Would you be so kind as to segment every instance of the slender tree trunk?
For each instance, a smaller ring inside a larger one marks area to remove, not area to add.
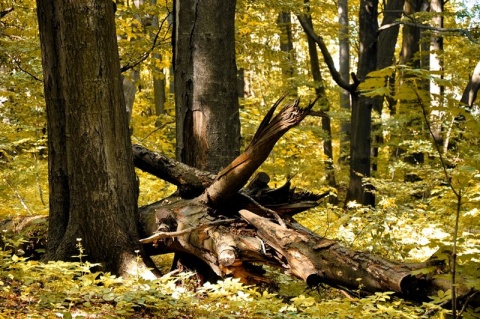
[[[371,119],[371,113],[373,105],[373,99],[362,96],[355,92],[352,96],[352,110],[351,121],[352,129],[350,159],[350,182],[347,194],[347,201],[355,201],[361,204],[375,206],[375,198],[372,185],[363,179],[370,177]],[[378,0],[361,0],[360,7],[359,21],[360,27],[359,31],[360,49],[357,76],[360,81],[363,81],[368,73],[376,69],[377,54],[378,8]]]
[[[50,212],[49,229],[49,239],[46,256],[47,260],[69,260],[78,253],[78,238],[82,239],[81,243],[90,261],[103,263],[105,270],[119,274],[132,273],[144,264],[136,262],[135,250],[141,251],[137,230],[138,221],[137,202],[138,187],[135,175],[120,74],[120,66],[117,48],[113,7],[111,1],[66,0],[37,0],[37,9],[41,42],[48,127]],[[140,272],[146,275],[150,272],[143,268]]]
[[[319,98],[318,104],[320,105],[322,111],[328,112],[330,109],[330,105],[326,93],[322,76],[319,65],[318,54],[315,41],[310,37],[307,36],[308,47],[310,60],[310,64],[312,76],[315,83],[315,90],[316,94]],[[322,128],[327,137],[323,142],[323,146],[324,154],[327,159],[324,164],[325,166],[325,173],[327,182],[329,186],[336,188],[335,172],[333,165],[333,154],[332,139],[331,122],[329,116],[324,116],[322,119]],[[313,24],[310,14],[306,18],[308,24],[313,30]],[[309,10],[309,0],[304,0],[305,5]],[[336,197],[330,196],[331,200],[336,201]]]
[[[409,64],[415,68],[419,68],[420,64],[418,59],[414,59],[415,53],[419,52],[420,34],[420,28],[410,25],[404,25],[402,33],[402,43],[400,55],[400,64]],[[410,16],[419,11],[419,3],[423,0],[405,0],[404,11],[405,15]]]
[[[155,115],[165,114],[166,91],[165,88],[166,84],[165,75],[163,70],[153,71],[155,75],[153,79],[154,100],[155,110]],[[153,15],[152,20],[152,27],[155,29],[159,27],[158,17]],[[152,60],[162,60],[161,54],[157,52],[152,52]],[[151,0],[150,3],[152,5],[157,5],[157,0]],[[162,123],[156,123],[157,126]]]
[[[399,60],[400,64],[409,66],[415,69],[424,68],[428,68],[427,58],[429,55],[426,51],[426,42],[422,41],[422,32],[420,28],[414,25],[404,25],[403,28],[402,46]],[[426,10],[428,6],[427,0],[405,0],[404,14],[413,21],[410,22],[421,23],[415,20],[415,14]],[[412,151],[404,159],[407,163],[414,164],[419,164],[424,162],[424,153]],[[403,109],[397,110],[399,113],[404,112],[409,108],[416,107],[416,101],[412,102],[412,101],[403,100],[398,104]],[[422,90],[429,91],[429,81],[418,79],[418,85]],[[412,126],[417,119],[420,122],[420,115],[415,119],[407,126]],[[411,139],[416,137],[406,135],[402,138]],[[400,74],[400,81],[403,80],[404,75]],[[404,150],[400,150],[400,153],[404,153]]]
[[[239,106],[236,85],[237,72],[235,62],[234,25],[235,1],[206,0],[201,2],[190,0],[181,1],[175,0],[174,48],[174,63],[175,97],[177,123],[176,154],[178,159],[192,166],[210,171],[217,171],[226,165],[239,154],[240,138]]]
[[[286,91],[295,96],[297,95],[296,91],[296,87],[292,80],[294,75],[295,69],[295,55],[293,45],[292,23],[291,18],[291,12],[281,12],[278,17],[277,24],[280,30],[280,49],[285,55],[281,64],[284,81],[286,87]]]
[[[394,65],[395,48],[398,39],[399,29],[399,25],[388,27],[388,28],[379,32],[377,54],[377,69],[382,69]],[[389,0],[384,7],[382,26],[388,26],[400,18],[402,14],[405,0]],[[377,171],[377,162],[379,151],[379,147],[383,142],[382,132],[380,130],[382,125],[377,125],[373,127],[374,145],[372,149],[372,157],[374,158],[372,166],[372,171]],[[385,98],[384,96],[380,96],[373,99],[373,110],[380,116],[382,115]],[[393,88],[395,84],[395,77],[385,77],[386,85]],[[391,99],[387,101],[389,110],[393,110],[395,101]]]
[[[137,90],[137,84],[139,80],[140,72],[137,70],[133,69],[127,72],[130,73],[126,76],[122,76],[123,88],[124,94],[125,104],[127,115],[128,123],[130,123],[131,118],[133,110],[133,107]]]
[[[432,96],[431,106],[435,107],[430,111],[430,121],[435,141],[438,143],[446,142],[444,145],[444,152],[446,152],[448,145],[448,138],[443,136],[443,132],[442,125],[445,112],[440,110],[444,105],[443,101],[445,89],[443,85],[438,84],[434,79],[443,79],[443,37],[439,34],[433,33],[431,37],[430,47],[429,62],[430,70],[432,75],[432,79],[430,82],[430,92]],[[432,26],[438,28],[443,28],[443,14],[444,0],[430,0],[430,12],[433,14],[432,19]]]
[[[343,80],[348,83],[350,75],[350,54],[348,16],[348,0],[339,0],[338,3],[339,38],[339,72]],[[348,157],[349,151],[349,145],[351,130],[350,121],[344,120],[341,123],[341,131],[342,135],[340,143],[340,152],[339,161],[343,162]],[[350,94],[347,90],[340,88],[340,107],[344,110],[349,113],[351,112],[350,105],[351,107]]]
[[[382,69],[391,66],[395,64],[395,48],[397,43],[400,25],[395,26],[392,26],[379,32],[378,40],[377,59],[377,69]],[[396,21],[401,18],[405,1],[406,0],[389,0],[384,7],[382,26],[388,25]],[[380,113],[382,112],[384,97],[375,98],[374,110]],[[394,84],[394,78],[387,78],[386,80],[392,87]],[[391,103],[389,103],[389,108],[392,109]]]

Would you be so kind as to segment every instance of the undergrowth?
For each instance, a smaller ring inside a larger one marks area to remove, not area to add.
[[[314,289],[307,288],[304,284],[276,271],[268,270],[269,276],[274,279],[278,287],[263,288],[244,285],[236,279],[229,278],[215,283],[206,283],[199,286],[195,274],[185,273],[168,274],[154,281],[147,281],[140,278],[121,278],[108,273],[90,271],[94,265],[87,262],[52,262],[44,263],[27,259],[13,254],[8,249],[0,251],[0,318],[253,318],[442,318],[446,312],[437,305],[442,302],[440,297],[434,302],[421,305],[409,303],[395,297],[390,293],[380,293],[364,298],[356,298],[331,288],[321,287]],[[20,241],[4,238],[4,242],[11,243]]]

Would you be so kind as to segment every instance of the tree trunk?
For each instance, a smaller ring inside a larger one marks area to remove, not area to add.
[[[428,64],[426,61],[430,54],[424,51],[430,51],[426,47],[425,37],[422,40],[422,30],[415,23],[422,24],[416,20],[416,13],[427,11],[428,3],[426,0],[405,0],[404,13],[413,23],[413,25],[408,24],[403,26],[401,53],[399,59],[400,64],[416,69],[424,68],[428,69]],[[404,156],[404,161],[411,164],[420,164],[424,162],[424,153],[410,150],[408,154]],[[409,109],[417,107],[417,101],[414,99],[409,101],[405,100],[399,101],[398,105],[402,108],[395,111],[399,113],[405,113]],[[425,97],[424,103],[429,103],[429,81],[424,79],[418,79],[417,83],[424,93]],[[416,117],[412,118],[407,126],[410,127],[422,122],[420,114]],[[410,135],[408,130],[405,135],[401,137],[402,140],[407,139],[417,139],[418,137]],[[401,148],[394,151],[398,154],[403,154],[407,151]],[[406,75],[399,74],[400,82]],[[428,44],[431,38],[428,38]]]
[[[278,14],[277,24],[280,31],[280,49],[284,54],[280,65],[282,69],[283,80],[284,84],[284,91],[289,92],[293,96],[297,96],[297,87],[293,82],[293,78],[295,71],[295,54],[293,44],[292,24],[290,12],[282,12]]]
[[[124,94],[125,104],[127,115],[127,120],[129,124],[132,116],[134,102],[137,90],[137,84],[141,73],[137,70],[132,69],[128,73],[130,74],[127,76],[122,76],[123,90]]]
[[[339,72],[343,80],[348,83],[350,76],[350,50],[349,39],[348,0],[339,0],[338,3],[339,38]],[[345,162],[349,156],[350,146],[351,122],[346,120],[342,120],[341,125],[341,131],[342,135],[340,143],[340,151],[339,162]],[[340,107],[345,111],[349,113],[351,112],[350,92],[342,88],[340,91]]]
[[[308,48],[310,60],[310,64],[312,76],[315,83],[315,92],[319,99],[318,105],[320,104],[321,111],[326,112],[330,111],[330,104],[327,97],[325,89],[324,82],[320,69],[317,49],[315,41],[307,35]],[[331,136],[332,136],[330,116],[322,116],[322,128],[327,137],[323,142],[323,146],[324,154],[327,159],[324,163],[326,179],[329,186],[336,189],[335,171],[333,165],[333,150]],[[310,15],[305,17],[308,24],[313,30],[313,23]],[[332,204],[337,202],[337,197],[331,196],[329,200]],[[304,0],[304,4],[308,10],[310,9],[309,4],[309,0]]]
[[[438,143],[443,143],[444,147],[443,151],[446,153],[448,146],[448,140],[447,136],[444,136],[442,125],[444,121],[445,111],[440,110],[444,105],[444,86],[436,82],[435,79],[443,79],[443,38],[441,35],[433,33],[431,37],[430,46],[429,63],[432,79],[430,82],[430,93],[432,97],[431,105],[433,108],[430,113],[430,121],[435,140]],[[430,0],[430,12],[433,14],[431,23],[433,27],[441,29],[443,26],[443,14],[444,0]]]
[[[363,179],[370,177],[371,120],[371,115],[373,104],[373,99],[359,95],[359,91],[352,94],[352,106],[351,123],[352,131],[351,136],[350,159],[350,181],[347,193],[347,201],[355,201],[361,204],[375,206],[375,198],[372,185]],[[360,45],[359,59],[357,76],[360,81],[364,81],[368,73],[376,69],[377,51],[378,13],[378,0],[372,1],[366,0],[362,0],[360,4],[360,12],[359,17],[360,27],[359,31]]]
[[[239,154],[240,140],[239,106],[236,87],[237,72],[235,62],[234,27],[235,1],[208,0],[199,2],[191,0],[181,1],[176,0],[175,5],[174,42],[174,63],[175,97],[177,125],[176,152],[177,159],[191,166],[205,170],[215,172],[229,164],[231,160]]]
[[[382,26],[389,27],[379,32],[377,51],[377,62],[376,69],[383,69],[395,64],[395,49],[398,38],[399,30],[399,25],[390,25],[401,18],[405,0],[389,0],[385,5],[383,15]],[[372,171],[377,171],[379,149],[378,145],[383,144],[383,138],[381,130],[380,132],[381,125],[377,124],[372,128],[374,139],[374,146],[372,149],[373,164],[372,165]],[[385,96],[378,96],[373,98],[373,105],[372,109],[380,116],[382,116],[384,103],[385,103]],[[386,85],[393,90],[395,83],[395,76],[387,76],[385,79]],[[388,108],[393,111],[395,102],[392,98],[387,98]]]
[[[156,71],[156,67],[153,65],[154,70],[153,71],[154,76],[153,79],[154,103],[155,107],[155,115],[160,116],[158,115],[165,114],[166,92],[165,88],[166,84],[165,75],[162,69]],[[158,17],[156,15],[152,17],[152,27],[156,29],[159,27]],[[152,59],[153,61],[157,60],[162,61],[162,55],[154,51],[152,54]],[[151,0],[150,3],[152,6],[157,5],[157,0]],[[155,122],[157,127],[161,126],[161,123]],[[153,35],[152,39],[154,37],[154,33]]]
[[[69,260],[78,253],[78,238],[90,261],[103,263],[105,270],[119,274],[134,273],[137,266],[144,267],[140,271],[147,276],[151,274],[142,263],[137,263],[134,251],[142,248],[136,241],[138,220],[137,203],[138,186],[136,182],[120,74],[120,68],[115,31],[114,13],[111,1],[88,1],[84,0],[52,1],[38,0],[37,5],[41,42],[48,127],[50,209],[49,241],[46,256],[47,260]]]

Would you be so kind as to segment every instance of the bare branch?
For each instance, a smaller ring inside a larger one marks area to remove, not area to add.
[[[168,19],[168,15],[166,15],[160,24],[156,33],[151,47],[147,51],[143,53],[137,61],[132,63],[132,64],[128,63],[122,67],[121,68],[121,73],[122,73],[137,66],[148,58],[153,51],[158,45],[157,42],[159,38],[159,36],[164,24]],[[170,28],[170,26],[169,25],[166,33],[165,31],[165,35],[163,38],[165,41],[167,33]]]
[[[310,116],[326,118],[330,118],[330,116],[325,112],[321,110],[319,111],[309,110],[311,111],[307,114]]]
[[[213,181],[216,175],[210,173],[198,170],[183,163],[178,162],[158,153],[152,152],[140,145],[133,145],[132,150],[134,158],[134,163],[137,168],[149,173],[177,186],[182,194],[190,194],[188,197],[200,195]]]
[[[296,15],[305,32],[308,36],[316,42],[320,49],[324,58],[325,63],[326,63],[332,77],[335,82],[342,88],[346,90],[351,93],[355,92],[358,85],[356,83],[350,84],[343,79],[341,75],[338,71],[335,66],[334,60],[329,52],[327,47],[323,40],[323,38],[315,33],[313,29],[309,25],[306,16],[302,14],[303,15]]]
[[[30,76],[36,81],[43,82],[43,79],[40,78],[35,75],[22,67],[19,61],[12,59],[19,70],[26,74]]]
[[[234,222],[237,219],[224,219],[202,224],[195,227],[192,227],[178,231],[170,232],[158,232],[146,238],[140,240],[141,243],[144,244],[155,242],[159,240],[164,238],[175,237],[181,236],[194,231],[197,230],[211,226]]]
[[[475,43],[480,44],[480,42],[473,38],[469,30],[462,29],[456,28],[441,28],[419,23],[403,21],[397,21],[392,23],[383,25],[379,28],[379,32],[386,29],[399,25],[404,25],[416,27],[420,29],[430,30],[435,33],[447,33],[458,34],[461,36],[466,36],[471,42]]]
[[[271,214],[273,216],[274,216],[278,223],[284,228],[286,228],[286,226],[284,222],[277,212],[264,206],[259,203],[253,198],[247,194],[243,192],[238,193],[243,196],[253,203],[256,206],[261,209],[261,210]]]
[[[14,9],[12,6],[11,8],[5,9],[7,10],[0,11],[0,18],[2,18],[8,14],[9,13],[15,10]]]

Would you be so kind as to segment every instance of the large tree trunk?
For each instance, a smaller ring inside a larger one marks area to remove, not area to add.
[[[137,204],[138,186],[136,182],[120,74],[120,68],[115,31],[114,13],[111,1],[98,1],[74,0],[63,1],[37,0],[37,7],[41,42],[48,127],[50,213],[49,242],[46,256],[47,260],[69,260],[78,253],[77,239],[81,237],[81,243],[90,261],[103,263],[106,270],[116,273],[135,273],[134,267],[145,265],[136,262],[135,250],[141,250],[141,245],[136,244],[138,219]]]
[[[191,166],[205,170],[215,172],[224,167],[239,154],[240,144],[239,104],[236,90],[237,74],[235,61],[234,28],[235,1],[205,0],[207,1],[177,0],[175,4],[174,45],[174,71],[176,112],[177,126],[176,151],[177,159]]]

